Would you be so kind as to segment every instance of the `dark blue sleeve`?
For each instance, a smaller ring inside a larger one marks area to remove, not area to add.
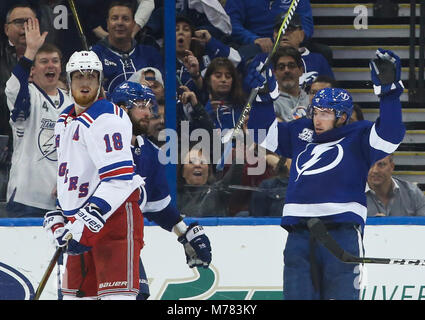
[[[237,42],[243,44],[248,44],[253,43],[256,38],[259,38],[259,36],[251,32],[244,27],[246,17],[245,12],[245,5],[243,0],[227,0],[224,8],[226,12],[229,16],[231,21],[232,27],[232,39]]]
[[[314,31],[314,25],[312,13],[311,5],[309,0],[300,0],[297,7],[295,12],[296,12],[300,15],[303,29],[305,34],[305,40],[312,38]]]
[[[363,145],[368,149],[365,153],[369,155],[371,164],[394,152],[403,140],[406,130],[402,120],[402,107],[398,94],[396,93],[389,94],[380,98],[380,114],[375,123],[363,136]]]
[[[253,130],[254,141],[270,151],[275,152],[288,158],[292,158],[291,128],[294,122],[277,122],[274,110],[273,103],[260,103],[254,100],[248,121],[248,128]]]
[[[331,67],[326,59],[323,55],[319,54],[318,57],[318,65],[320,66],[320,70],[318,70],[319,75],[325,75],[335,79],[335,77]]]
[[[28,87],[29,83],[28,81],[32,64],[32,61],[26,58],[27,57],[22,57],[18,62],[16,66],[13,68],[12,73],[19,81],[19,90],[15,101],[14,106],[11,112],[11,120],[14,122],[20,118],[24,120],[27,119],[30,113],[30,96]]]
[[[179,212],[175,207],[170,204],[167,207],[160,211],[156,212],[148,212],[144,213],[144,215],[149,221],[153,221],[158,225],[164,229],[171,232],[174,225],[180,221],[181,217]]]

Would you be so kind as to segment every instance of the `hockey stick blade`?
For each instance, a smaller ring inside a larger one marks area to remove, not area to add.
[[[312,218],[307,221],[307,226],[315,239],[316,239],[326,248],[338,259],[342,262],[347,263],[360,264],[358,263],[383,264],[408,265],[425,266],[425,259],[411,259],[383,258],[359,257],[351,254],[344,250],[328,232],[324,223],[318,218]]]

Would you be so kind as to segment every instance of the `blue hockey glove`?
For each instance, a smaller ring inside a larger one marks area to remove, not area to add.
[[[188,226],[187,231],[183,235],[178,238],[178,241],[183,244],[185,251],[186,257],[186,261],[190,268],[197,267],[201,267],[208,268],[212,258],[210,242],[208,238],[205,234],[203,227],[197,223],[193,223]]]
[[[378,49],[376,52],[376,58],[370,61],[369,66],[371,70],[371,79],[373,83],[374,91],[375,95],[379,96],[379,97],[391,94],[395,94],[399,97],[403,92],[404,86],[401,80],[401,65],[400,58],[390,50]]]
[[[244,79],[244,86],[250,90],[258,88],[258,93],[256,97],[256,101],[261,102],[271,102],[277,99],[279,96],[278,84],[270,66],[266,66],[265,70],[262,73],[261,70],[265,64],[257,55],[251,63],[248,69],[247,75]]]

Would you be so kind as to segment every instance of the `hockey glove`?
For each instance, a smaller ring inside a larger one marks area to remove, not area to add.
[[[47,234],[53,233],[56,229],[64,226],[65,225],[65,221],[62,210],[52,210],[54,211],[49,211],[45,214],[43,224],[43,228],[49,233]]]
[[[79,229],[84,229],[84,225],[81,221],[77,220],[73,223],[69,222],[65,227],[62,227],[55,230],[54,235],[56,242],[57,246],[62,247],[66,247],[65,252],[71,255],[77,255],[81,254],[90,250],[91,248],[80,243],[78,237],[81,238],[82,230]],[[78,240],[74,239],[75,236]]]
[[[271,66],[266,66],[265,70],[261,72],[261,70],[264,66],[264,62],[257,56],[251,63],[248,69],[247,75],[244,79],[244,84],[247,89],[250,90],[258,88],[258,92],[256,97],[256,101],[261,102],[272,102],[278,98],[279,94],[278,85],[275,77],[270,67]]]
[[[55,239],[58,246],[62,247],[67,245],[66,252],[71,255],[78,255],[90,250],[96,240],[96,235],[104,226],[105,222],[102,217],[100,210],[90,205],[86,206],[87,207],[82,208],[72,217],[69,219],[71,220],[65,227],[57,229],[54,234]]]
[[[380,97],[395,93],[399,97],[403,92],[404,86],[401,80],[401,65],[400,58],[391,51],[389,50],[378,49],[376,52],[376,58],[370,61],[369,66],[371,70],[371,77],[373,84],[375,96],[376,95]]]
[[[185,251],[186,257],[186,261],[190,268],[197,267],[201,267],[208,268],[212,258],[211,253],[211,249],[210,242],[208,238],[205,234],[203,227],[195,223],[191,223],[184,234],[178,238],[178,241],[183,244]]]

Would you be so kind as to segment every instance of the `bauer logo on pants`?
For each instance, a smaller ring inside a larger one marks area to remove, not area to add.
[[[0,300],[29,300],[33,298],[34,294],[34,289],[32,285],[28,279],[21,273],[12,267],[1,262],[0,263]]]

